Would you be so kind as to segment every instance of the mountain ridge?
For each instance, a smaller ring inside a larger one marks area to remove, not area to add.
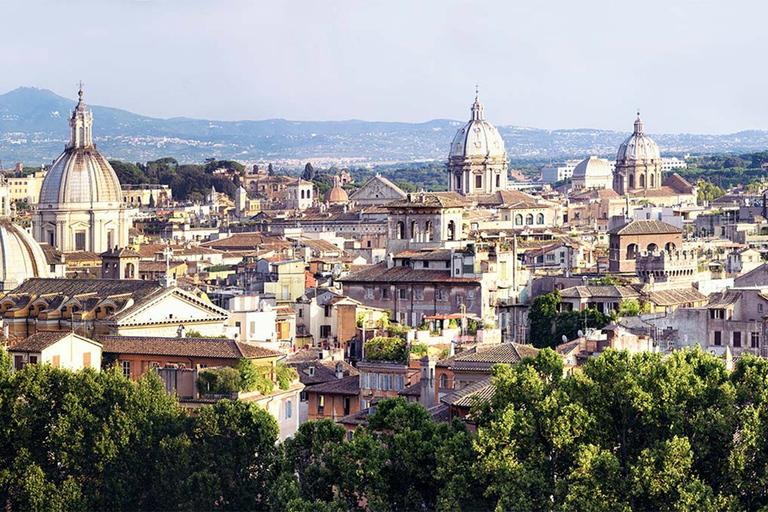
[[[296,121],[279,118],[260,120],[223,121],[181,117],[163,119],[137,114],[118,108],[88,104],[94,115],[94,138],[105,157],[131,161],[145,161],[170,155],[181,161],[199,162],[206,158],[235,159],[246,161],[270,161],[290,167],[305,161],[351,164],[440,160],[445,159],[456,129],[467,121],[438,119],[415,123],[358,120],[328,121]],[[19,87],[0,96],[0,160],[29,162],[50,161],[60,153],[68,137],[67,118],[77,102],[45,89],[30,87]],[[589,128],[548,130],[510,125],[497,125],[511,159],[577,158],[593,154],[611,156],[629,133]],[[652,134],[664,154],[746,152],[768,148],[768,131],[746,130],[737,133],[722,135],[690,134]]]

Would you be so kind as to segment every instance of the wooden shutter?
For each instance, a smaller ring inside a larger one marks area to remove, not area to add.
[[[83,368],[87,368],[91,366],[91,353],[89,352],[85,352],[87,353],[83,353]]]

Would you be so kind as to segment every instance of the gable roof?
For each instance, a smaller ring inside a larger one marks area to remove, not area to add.
[[[689,194],[693,193],[694,186],[689,182],[677,173],[672,173],[662,184],[663,186],[668,187],[677,192],[683,194]]]
[[[535,356],[539,350],[530,345],[524,345],[516,343],[502,343],[488,349],[467,353],[460,354],[453,357],[453,362],[448,365],[452,370],[479,371],[490,371],[491,366],[498,363],[513,364],[520,362],[524,357]]]
[[[682,229],[662,221],[654,220],[634,220],[609,230],[609,234],[624,235],[642,235],[665,234],[682,234]]]
[[[357,396],[360,392],[359,379],[359,375],[351,375],[341,379],[335,378],[331,380],[305,388],[305,391],[326,394]]]
[[[734,279],[734,284],[736,287],[755,286],[768,286],[768,263],[764,263]]]
[[[424,283],[433,283],[437,282],[450,283],[480,283],[480,278],[452,277],[450,270],[414,269],[408,266],[395,266],[391,268],[387,268],[387,263],[383,262],[378,264],[340,278],[339,281],[345,283],[368,282],[409,283],[417,282]]]
[[[383,187],[392,191],[393,193],[401,198],[406,198],[406,193],[401,188],[386,178],[378,174],[370,179],[359,188],[355,190],[349,195],[349,199],[353,201],[359,198],[370,199],[365,194],[370,187],[375,183],[379,183]]]
[[[9,352],[41,352],[61,340],[71,335],[76,336],[95,345],[102,345],[93,340],[79,336],[69,331],[38,331],[38,332],[9,347]]]
[[[247,343],[238,342],[227,339],[147,337],[135,336],[102,336],[98,338],[103,345],[103,353],[108,354],[127,354],[165,356],[230,359],[235,360],[243,358],[254,359],[280,357],[282,353]]]
[[[420,192],[408,194],[406,198],[388,203],[384,206],[388,209],[419,208],[463,208],[468,205],[463,201],[441,194]]]
[[[473,383],[442,398],[440,401],[448,405],[456,407],[469,408],[476,404],[489,401],[493,396],[495,392],[495,387],[492,383],[490,377]]]

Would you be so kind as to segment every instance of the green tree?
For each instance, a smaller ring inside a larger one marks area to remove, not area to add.
[[[315,180],[315,171],[311,163],[309,161],[305,166],[304,170],[301,176],[303,180],[311,182]]]
[[[556,289],[555,291],[539,296],[532,301],[531,307],[529,312],[530,332],[530,337],[535,347],[544,347],[553,346],[558,343],[554,333],[554,321],[557,315],[557,306],[560,301],[560,294]]]

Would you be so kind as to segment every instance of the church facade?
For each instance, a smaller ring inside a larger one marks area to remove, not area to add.
[[[130,225],[123,201],[121,188],[117,175],[109,163],[97,150],[92,138],[92,114],[83,102],[83,90],[79,90],[79,101],[70,118],[70,140],[64,151],[54,162],[42,183],[37,209],[33,218],[33,236],[39,242],[49,244],[62,252],[89,251],[100,253],[117,246],[125,247],[128,243],[128,233]]]

